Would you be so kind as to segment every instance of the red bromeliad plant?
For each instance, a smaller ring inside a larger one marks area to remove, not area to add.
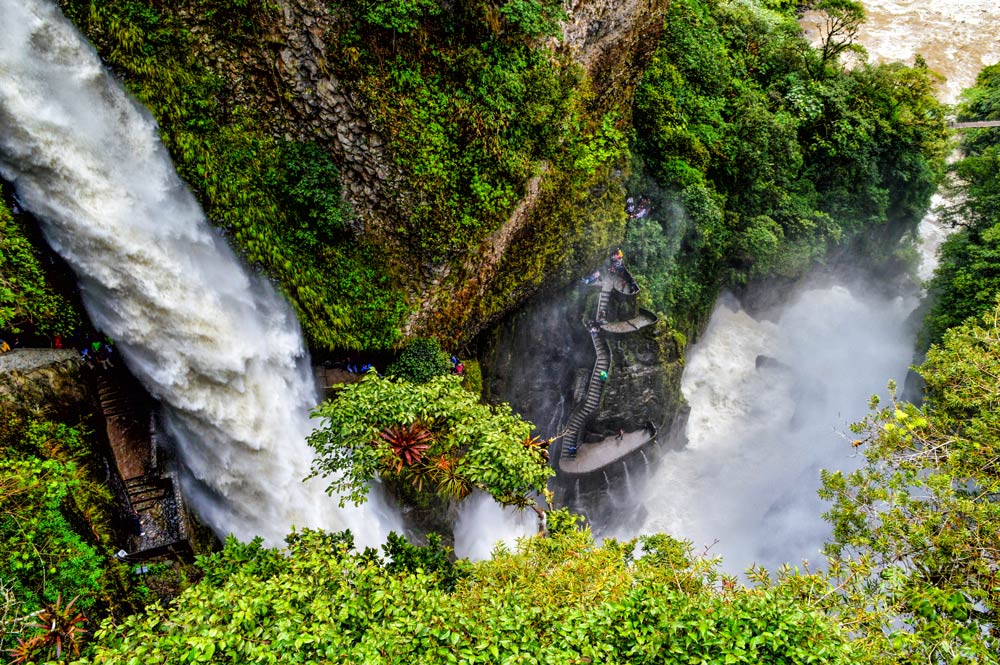
[[[12,658],[11,663],[25,663],[37,660],[41,654],[50,654],[54,651],[56,660],[61,658],[64,647],[75,656],[79,656],[79,640],[87,631],[79,626],[87,619],[82,613],[74,612],[73,606],[77,598],[72,599],[63,609],[60,595],[54,605],[48,605],[36,614],[38,621],[30,627],[46,631],[27,640],[19,640],[17,647],[10,651]]]
[[[411,467],[420,462],[434,438],[433,434],[423,423],[415,422],[407,426],[395,425],[385,428],[379,432],[378,437],[389,445],[394,455],[395,472],[399,473],[406,467]]]

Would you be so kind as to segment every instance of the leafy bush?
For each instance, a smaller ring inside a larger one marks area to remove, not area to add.
[[[513,25],[516,31],[530,37],[551,36],[559,33],[559,21],[564,19],[566,15],[562,7],[562,3],[551,0],[508,0],[499,7],[499,14]]]
[[[366,0],[363,4],[363,16],[365,21],[377,27],[401,33],[408,33],[417,29],[424,18],[440,14],[441,8],[436,0]]]
[[[340,193],[341,185],[339,172],[328,152],[315,143],[284,142],[279,145],[280,167],[272,166],[268,174],[268,183],[274,186],[277,200],[284,203],[287,210],[288,226],[281,231],[282,241],[302,252],[316,252],[324,245],[335,243],[343,236],[348,227],[350,212]]]
[[[457,375],[439,376],[423,384],[396,380],[367,373],[361,382],[345,385],[335,397],[314,409],[313,417],[322,419],[322,425],[309,436],[309,444],[316,452],[311,475],[331,478],[327,491],[339,495],[341,503],[366,501],[370,482],[376,475],[451,499],[465,499],[475,488],[487,492],[502,504],[523,507],[534,505],[533,496],[542,493],[553,470],[547,463],[546,451],[529,438],[532,426],[512,413],[508,404],[494,407],[478,402],[478,397],[463,388]]]
[[[371,14],[357,3],[337,2],[344,15],[352,19],[340,34],[340,48],[359,55],[356,60],[342,62],[340,78],[356,81],[365,98],[374,124],[379,127],[410,191],[418,193],[408,210],[404,228],[397,229],[424,260],[441,261],[459,257],[507,220],[542,161],[569,157],[586,145],[589,137],[575,130],[581,127],[579,100],[580,70],[529,39],[538,34],[549,34],[562,12],[560,3],[553,0],[514,0],[498,5],[476,0],[458,4],[430,20],[429,12],[416,24],[423,3],[379,3],[394,12],[407,8],[406,32],[387,40],[381,31],[360,29],[357,24],[369,21]],[[591,158],[595,166],[610,153],[606,150]]]
[[[73,502],[73,495],[81,490],[76,466],[52,460],[28,459],[0,461],[0,567],[6,585],[27,608],[40,608],[45,602],[54,603],[60,595],[70,598],[82,596],[77,605],[84,610],[94,604],[96,592],[100,591],[105,562],[103,556],[74,529],[67,515],[79,510]]]
[[[832,593],[815,578],[797,578],[763,589],[746,589],[718,575],[711,563],[693,557],[690,546],[661,535],[623,543],[609,539],[597,547],[587,532],[565,531],[559,537],[526,539],[514,553],[500,548],[489,561],[459,564],[463,573],[453,586],[447,583],[452,568],[440,560],[441,567],[417,565],[418,551],[407,545],[406,566],[395,563],[400,551],[393,546],[393,562],[387,565],[372,552],[353,553],[320,532],[307,531],[295,535],[275,572],[235,574],[221,587],[200,584],[184,592],[170,608],[153,607],[146,616],[134,616],[117,625],[107,623],[98,631],[94,662],[112,665],[138,661],[152,665],[190,660],[235,663],[280,659],[299,662],[406,663],[554,663],[619,662],[676,665],[695,663],[772,663],[776,665],[869,663],[878,655],[852,648],[846,631],[814,609],[816,600]]]
[[[441,349],[439,341],[435,338],[417,338],[410,342],[397,359],[387,368],[386,375],[402,378],[415,383],[424,383],[437,376],[448,374],[452,372],[452,364],[447,354]]]
[[[1000,603],[1000,587],[995,583],[1000,556],[1000,505],[995,499],[1000,493],[1000,412],[996,380],[1000,373],[1000,304],[997,300],[986,314],[949,330],[918,371],[926,382],[926,400],[922,408],[894,400],[883,408],[874,397],[870,417],[851,428],[857,437],[852,446],[864,450],[864,465],[852,474],[824,472],[822,496],[832,502],[827,517],[833,525],[833,540],[826,548],[840,593],[831,601],[852,616],[860,639],[874,651],[885,653],[894,662],[933,662],[948,654],[952,663],[994,662],[1000,644],[995,629]]]

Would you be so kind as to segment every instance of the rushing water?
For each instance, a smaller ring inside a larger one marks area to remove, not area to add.
[[[317,402],[307,356],[294,313],[265,280],[247,273],[222,239],[209,228],[194,197],[178,177],[157,136],[155,123],[105,71],[95,52],[51,3],[37,0],[0,0],[0,20],[5,36],[0,42],[0,173],[15,186],[20,201],[42,221],[45,237],[77,273],[85,304],[96,327],[115,339],[130,369],[165,407],[165,426],[176,444],[185,492],[203,518],[219,535],[231,532],[245,539],[258,534],[277,544],[292,525],[353,529],[361,544],[380,542],[394,518],[377,503],[364,509],[340,510],[318,482],[304,483],[312,453],[304,441],[311,427],[307,410]]]
[[[955,103],[961,91],[974,84],[976,75],[983,67],[1000,62],[1000,41],[996,36],[996,28],[1000,23],[1000,3],[995,0],[954,0],[947,2],[936,0],[864,0],[868,18],[857,38],[875,61],[903,61],[911,64],[916,53],[922,55],[930,68],[944,76],[945,80],[937,96],[946,103]]]
[[[642,500],[648,512],[642,532],[665,532],[692,540],[698,548],[713,546],[712,553],[723,555],[727,568],[737,572],[752,562],[772,567],[787,561],[816,560],[829,529],[819,517],[825,508],[816,496],[820,468],[849,469],[859,463],[850,442],[849,424],[864,415],[868,395],[884,391],[889,378],[902,384],[912,352],[912,332],[906,323],[917,299],[874,295],[833,282],[803,288],[772,314],[773,319],[754,319],[730,297],[722,297],[702,340],[691,350],[681,387],[691,406],[687,448],[665,455]],[[776,360],[757,367],[759,355]]]
[[[829,538],[829,527],[820,517],[826,505],[817,498],[820,468],[849,470],[861,463],[849,443],[849,424],[864,417],[869,395],[884,392],[890,378],[902,385],[912,354],[914,328],[909,318],[919,301],[914,297],[888,297],[843,279],[828,278],[786,295],[784,304],[762,317],[752,318],[730,296],[719,301],[704,337],[691,350],[681,386],[691,406],[687,449],[667,454],[640,498],[648,513],[641,532],[667,531],[723,556],[727,570],[738,571],[755,562],[772,568],[784,562],[816,561],[823,542]],[[941,100],[952,103],[984,65],[1000,61],[1000,46],[991,30],[1000,23],[1000,5],[993,0],[967,0],[952,3],[876,0],[866,3],[870,21],[858,38],[874,60],[911,60],[918,52],[947,79],[938,91]],[[936,262],[935,252],[945,234],[931,213],[920,225],[921,253],[918,277],[928,278]],[[756,368],[759,354],[775,358],[782,364]]]

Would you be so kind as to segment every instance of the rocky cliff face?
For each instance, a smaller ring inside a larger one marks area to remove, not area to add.
[[[18,349],[0,356],[0,410],[12,409],[31,412],[45,411],[51,416],[78,417],[90,408],[93,402],[82,373],[84,365],[74,350],[36,349]]]
[[[402,328],[405,336],[434,334],[455,342],[467,341],[480,330],[528,298],[542,284],[553,279],[549,271],[558,261],[558,254],[546,248],[537,254],[550,258],[538,266],[518,255],[525,246],[544,245],[555,207],[565,214],[576,206],[574,226],[587,224],[587,206],[598,208],[602,217],[614,216],[623,195],[617,184],[581,201],[565,200],[549,181],[547,166],[538,164],[538,175],[525,185],[523,198],[506,223],[457,262],[429,262],[413,256],[410,248],[401,246],[393,231],[404,214],[413,205],[416,194],[404,188],[405,178],[385,148],[387,140],[369,119],[363,95],[333,74],[333,59],[351,57],[346,53],[332,52],[327,37],[335,31],[337,18],[319,0],[281,0],[282,22],[272,27],[271,39],[281,46],[274,56],[273,73],[279,85],[277,97],[284,113],[293,115],[295,137],[319,141],[328,146],[342,164],[343,192],[357,214],[356,232],[366,234],[373,243],[410,260],[404,279],[413,304],[412,313]],[[568,54],[585,69],[594,89],[594,114],[614,108],[629,109],[634,88],[657,41],[662,24],[662,0],[630,0],[623,3],[606,0],[578,0],[569,7],[562,41],[551,46]]]
[[[568,19],[564,25],[563,40],[564,47],[589,73],[598,98],[611,99],[630,98],[643,71],[657,44],[662,27],[663,10],[669,3],[665,0],[575,0],[567,4]]]
[[[599,440],[615,434],[621,429],[628,431],[639,429],[646,423],[654,424],[660,433],[661,444],[678,445],[682,442],[682,432],[678,434],[673,428],[679,416],[686,414],[688,408],[679,391],[681,375],[683,368],[683,349],[675,333],[662,322],[631,335],[609,335],[612,357],[612,367],[599,408],[584,436]]]
[[[585,324],[593,316],[598,290],[573,285],[558,293],[537,298],[499,326],[486,342],[483,363],[487,397],[494,402],[508,402],[516,412],[535,424],[538,435],[547,438],[561,435],[574,409],[585,399],[586,382],[594,367],[595,352]],[[660,431],[660,445],[677,446],[683,444],[683,428],[687,407],[680,392],[680,380],[683,367],[683,342],[663,321],[630,334],[605,334],[612,351],[612,366],[597,412],[590,417],[584,427],[583,441],[597,441],[616,434],[620,430],[637,431],[650,422]],[[637,308],[634,298],[623,298],[609,306],[609,320],[625,320],[635,316]]]

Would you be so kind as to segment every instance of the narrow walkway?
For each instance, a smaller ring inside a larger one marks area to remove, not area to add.
[[[628,333],[640,330],[657,322],[658,318],[650,312],[644,310],[640,310],[639,315],[626,321],[615,322],[602,324],[602,330],[612,333]]]
[[[992,121],[980,121],[958,122],[953,122],[949,123],[949,127],[956,129],[987,128],[990,127],[1000,127],[1000,120],[994,120]]]
[[[110,376],[105,372],[100,372],[96,380],[99,403],[105,419],[107,435],[120,476],[127,484],[131,479],[145,475],[153,465],[149,431],[148,414],[141,414],[135,400],[126,395],[120,386],[120,382]]]
[[[138,387],[127,390],[134,379],[122,370],[96,370],[96,384],[100,408],[104,417],[107,436],[133,518],[134,528],[126,560],[136,562],[165,555],[176,556],[189,556],[191,551],[182,501],[173,477],[159,462],[152,413],[148,405],[136,397]]]
[[[574,412],[564,433],[560,456],[561,460],[575,457],[583,426],[599,404],[603,391],[605,382],[600,379],[601,372],[611,373],[611,354],[606,340],[598,333],[591,332],[591,338],[596,354],[596,361],[590,378],[587,392],[583,404]],[[594,318],[597,321],[606,310],[615,281],[608,278],[608,273],[602,269],[601,281],[597,284],[601,289]]]

